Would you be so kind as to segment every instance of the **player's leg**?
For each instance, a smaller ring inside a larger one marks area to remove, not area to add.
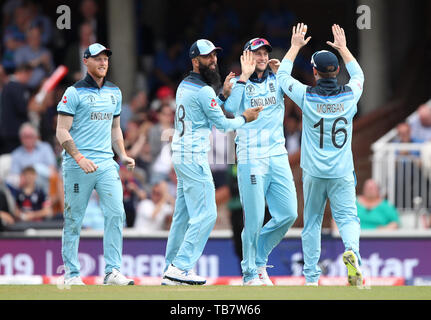
[[[261,230],[258,243],[258,248],[256,262],[257,267],[261,267],[267,264],[268,256],[275,246],[280,243],[287,231],[293,224],[297,217],[297,198],[296,189],[292,173],[290,167],[287,155],[282,155],[270,158],[270,183],[266,193],[266,199],[271,216],[271,219],[265,224]]]
[[[306,283],[317,283],[321,274],[321,270],[318,264],[321,252],[321,227],[327,198],[326,189],[326,179],[321,179],[313,177],[304,173],[303,178],[304,210],[304,227],[302,233],[302,244],[304,263],[303,273],[306,279]]]
[[[259,160],[249,160],[249,163],[238,163],[238,184],[241,201],[244,213],[244,227],[241,234],[243,258],[241,262],[244,284],[258,278],[257,268],[256,264],[257,250],[260,232],[263,224],[265,213],[265,179],[267,172],[268,166],[264,164],[262,168]]]
[[[184,195],[183,178],[180,170],[176,169],[175,164],[174,167],[176,172],[177,180],[177,194],[175,204],[175,208],[171,225],[167,242],[165,258],[165,263],[166,261],[164,272],[165,272],[176,256],[181,245],[188,227],[189,217],[186,204]]]
[[[357,215],[356,200],[356,192],[355,187],[356,183],[354,174],[352,173],[351,175],[337,179],[333,179],[328,187],[328,194],[330,201],[331,209],[333,217],[336,223],[345,248],[345,252],[343,256],[343,260],[348,269],[349,283],[353,285],[362,285],[362,273],[359,267],[361,264],[361,257],[359,251],[360,227],[360,222]]]
[[[118,171],[119,167],[113,160],[108,164],[100,165],[97,171],[97,182],[95,188],[99,196],[101,208],[104,215],[104,232],[103,241],[105,265],[105,273],[108,274],[114,269],[119,271],[121,267],[123,240],[123,230],[125,219],[125,213],[123,203],[123,193],[122,186]]]
[[[64,193],[65,198],[64,209],[64,222],[62,234],[62,257],[65,269],[65,279],[79,276],[80,272],[80,264],[78,258],[78,250],[80,234],[82,223],[88,202],[95,185],[96,177],[95,173],[87,174],[79,168],[80,169],[63,169]]]
[[[172,263],[176,267],[182,270],[188,271],[192,269],[201,255],[211,232],[215,224],[217,216],[217,211],[215,201],[215,189],[210,169],[207,161],[203,162],[190,164],[182,164],[178,165],[183,177],[183,183],[184,197],[189,217],[188,223],[188,227],[185,233],[184,238]]]

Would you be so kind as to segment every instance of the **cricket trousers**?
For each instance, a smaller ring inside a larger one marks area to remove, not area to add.
[[[100,199],[100,203],[104,218],[104,227],[103,246],[105,265],[105,273],[111,272],[113,268],[120,270],[122,258],[122,246],[123,242],[122,235],[125,218],[125,213],[123,203],[123,193],[121,181],[119,175],[119,166],[114,160],[110,159],[98,164],[98,168],[95,172],[87,174],[80,168],[72,169],[63,169],[64,189],[65,196],[64,213],[64,223],[62,237],[62,256],[65,269],[65,278],[68,278],[80,275],[80,264],[78,258],[78,248],[82,223],[91,193],[95,189]]]
[[[177,177],[177,196],[175,204],[175,208],[167,243],[165,259],[166,264],[165,269],[171,264],[182,270],[192,270],[202,253],[212,230],[215,224],[217,216],[217,210],[215,200],[215,188],[212,175],[206,154],[198,155],[191,161],[183,161],[174,155],[173,156],[174,167]]]
[[[260,159],[254,159],[238,162],[238,183],[241,201],[244,212],[244,227],[241,235],[242,241],[243,258],[241,264],[244,282],[258,277],[257,268],[267,264],[269,254],[278,245],[297,218],[297,194],[287,154],[283,154]],[[265,199],[271,216],[270,220],[263,226],[265,214]]]
[[[332,216],[336,223],[345,248],[345,250],[352,250],[358,258],[361,265],[361,258],[359,253],[360,222],[357,215],[356,200],[356,191],[355,189],[356,181],[354,173],[345,177],[340,178],[328,179],[314,177],[303,172],[304,215],[304,227],[302,233],[302,244],[304,263],[303,273],[307,282],[318,282],[321,273],[321,269],[318,265],[321,252],[321,230],[323,217],[327,199],[329,199]]]

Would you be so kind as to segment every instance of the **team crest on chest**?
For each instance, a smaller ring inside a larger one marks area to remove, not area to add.
[[[269,84],[269,88],[270,92],[275,92],[276,90],[275,91],[275,86],[273,82],[270,82]]]
[[[116,104],[116,100],[113,94],[111,94],[111,101],[114,106]]]
[[[87,103],[90,105],[95,105],[96,101],[96,98],[92,95],[91,94],[87,96]]]
[[[245,89],[246,95],[249,98],[255,95],[256,93],[256,89],[252,84],[248,84],[250,85],[247,85]]]

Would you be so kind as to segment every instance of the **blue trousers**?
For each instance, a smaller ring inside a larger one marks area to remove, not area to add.
[[[64,189],[65,196],[64,215],[64,224],[62,238],[62,256],[65,267],[65,278],[69,278],[80,274],[80,264],[78,258],[78,250],[80,234],[82,223],[86,209],[91,193],[95,189],[99,195],[101,207],[104,215],[104,231],[103,244],[105,264],[105,272],[108,273],[114,268],[120,270],[122,254],[122,234],[125,218],[125,213],[123,205],[123,193],[122,186],[118,171],[120,166],[113,160],[109,159],[99,164],[97,170],[93,173],[87,174],[81,169],[63,169]]]
[[[242,239],[243,257],[241,264],[244,282],[258,277],[256,268],[267,264],[269,254],[273,249],[283,238],[288,230],[293,224],[297,217],[297,198],[295,186],[287,155],[283,154],[266,158],[248,160],[243,163],[238,161],[238,183],[241,201],[244,212],[244,228],[241,235]],[[265,198],[267,203],[269,211],[271,215],[271,219],[263,226],[265,211]]]
[[[304,262],[304,268],[303,273],[307,282],[317,282],[321,274],[321,270],[318,264],[320,258],[321,248],[321,228],[327,199],[329,199],[332,216],[336,223],[346,250],[352,250],[357,256],[361,264],[361,259],[359,252],[360,223],[357,215],[356,200],[356,191],[355,189],[356,181],[354,173],[345,177],[333,179],[326,179],[314,177],[309,175],[304,172],[303,177],[304,211],[304,227],[302,233],[302,243]]]
[[[171,264],[182,270],[189,270],[193,268],[201,255],[216,221],[217,215],[217,210],[215,200],[215,189],[212,175],[206,155],[205,156],[192,162],[184,163],[174,160],[174,167],[177,177],[177,195],[174,214],[168,238],[165,257],[166,264],[165,269]]]

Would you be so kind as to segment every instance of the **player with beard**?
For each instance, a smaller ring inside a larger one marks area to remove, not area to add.
[[[233,97],[227,97],[230,93],[230,85],[229,80],[235,75],[231,73],[227,76],[223,90],[223,94],[218,97],[212,87],[220,84],[220,77],[217,66],[217,52],[220,48],[215,47],[213,43],[204,39],[199,39],[191,46],[189,54],[192,62],[193,70],[180,84],[177,90],[176,99],[175,131],[172,143],[172,158],[177,178],[177,195],[174,214],[168,238],[165,258],[166,264],[162,285],[201,285],[206,282],[205,278],[196,275],[193,269],[202,252],[216,221],[217,213],[215,198],[215,189],[212,174],[209,166],[207,153],[210,149],[209,135],[214,124],[218,130],[228,131],[235,130],[256,119],[262,107],[250,108],[241,115],[233,119],[227,119],[219,106]],[[255,65],[254,61],[249,53],[245,53],[241,58],[242,72],[240,78],[244,83],[254,71]],[[241,95],[241,90],[235,90]]]

